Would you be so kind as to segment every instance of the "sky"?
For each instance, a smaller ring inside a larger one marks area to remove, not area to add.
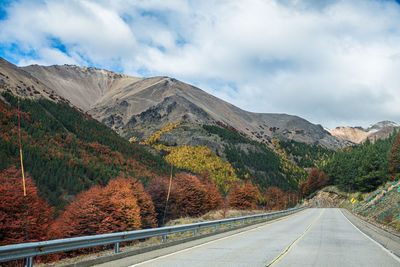
[[[169,76],[194,85],[245,110],[264,113],[284,113],[300,116],[312,122],[332,129],[338,126],[368,126],[379,121],[388,120],[400,123],[400,4],[394,0],[240,0],[220,1],[131,0],[22,0],[16,1],[0,0],[0,56],[19,66],[34,64],[46,65],[63,64],[72,64],[102,68],[140,77]]]

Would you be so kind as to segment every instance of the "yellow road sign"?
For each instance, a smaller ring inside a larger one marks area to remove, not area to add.
[[[352,201],[350,202],[354,204],[356,201],[357,200],[353,198],[349,201]]]

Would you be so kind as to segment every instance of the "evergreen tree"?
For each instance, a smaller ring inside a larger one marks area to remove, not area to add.
[[[397,136],[396,140],[394,141],[390,155],[390,167],[391,179],[394,180],[399,180],[400,178],[400,132]]]

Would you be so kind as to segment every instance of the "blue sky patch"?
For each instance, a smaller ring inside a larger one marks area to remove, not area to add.
[[[47,38],[50,43],[50,47],[55,48],[68,55],[68,52],[66,47],[59,38],[53,37],[49,37]]]

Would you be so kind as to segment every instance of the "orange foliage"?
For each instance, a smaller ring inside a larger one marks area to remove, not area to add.
[[[166,215],[166,220],[174,219],[183,216],[199,216],[209,211],[222,207],[223,202],[217,186],[212,182],[203,177],[199,177],[185,173],[178,173],[173,179]],[[168,192],[169,182],[169,178],[159,178],[151,180],[149,187],[145,190],[151,195],[157,214],[158,212],[157,218],[160,224],[162,221]]]
[[[65,212],[60,216],[52,227],[51,236],[53,238],[68,237],[99,234],[140,229],[142,226],[147,227],[151,227],[155,225],[155,219],[154,208],[151,204],[150,199],[143,190],[142,186],[137,180],[130,178],[120,177],[110,181],[106,187],[95,186],[85,192],[80,193],[75,201],[66,207]]]
[[[257,209],[257,203],[260,198],[260,193],[257,187],[253,185],[251,181],[246,182],[241,184],[237,184],[232,187],[227,197],[227,201],[229,206],[234,209],[252,210]]]
[[[267,209],[272,210],[281,210],[285,208],[286,208],[286,196],[279,188],[274,186],[275,187],[269,187],[267,190],[265,198],[267,205]]]
[[[129,180],[130,185],[130,189],[131,189],[134,196],[137,200],[137,203],[140,209],[141,225],[141,229],[148,228],[152,228],[157,226],[156,215],[154,206],[152,201],[150,195],[146,193],[141,182],[137,180],[132,178],[128,178],[124,177],[126,176],[122,174],[117,178],[125,178]]]
[[[320,171],[316,168],[312,168],[314,169],[311,169],[308,175],[308,179],[300,184],[299,187],[299,192],[302,196],[306,196],[316,191],[321,188],[327,184],[327,178],[326,174],[322,171]]]
[[[17,170],[14,166],[0,173],[0,245],[20,243],[26,242],[25,217],[26,214],[25,209],[21,171]],[[39,197],[37,188],[34,184],[28,174],[25,177],[27,196],[26,196],[28,211],[28,225],[29,241],[39,241],[46,240],[46,235],[51,223],[53,222],[52,216],[53,208],[49,206],[46,202]]]
[[[203,184],[196,176],[185,173],[181,173],[176,176],[174,185],[177,186],[176,195],[177,206],[179,209],[181,216],[198,216],[215,209],[222,205],[222,198],[217,189],[215,185],[208,181],[207,185]]]

